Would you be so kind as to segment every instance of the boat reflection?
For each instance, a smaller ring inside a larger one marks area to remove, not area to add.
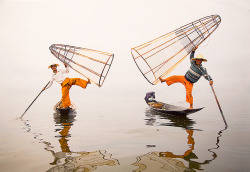
[[[196,122],[186,116],[179,116],[171,115],[154,111],[154,110],[148,108],[145,112],[146,120],[145,118],[146,124],[147,125],[165,126],[167,126],[180,127],[184,129],[190,129],[194,130],[193,127],[193,126],[195,123]]]
[[[70,133],[70,129],[73,125],[73,123],[75,120],[75,114],[63,115],[54,114],[55,124],[61,128],[55,130],[60,134],[55,136],[59,138],[59,142],[61,149],[61,151],[57,152],[54,151],[52,146],[51,146],[47,142],[47,148],[45,148],[46,150],[51,152],[54,158],[54,161],[50,164],[54,166],[48,170],[48,172],[65,171],[92,171],[97,169],[98,167],[106,165],[111,166],[119,165],[119,161],[116,159],[110,157],[113,155],[108,153],[104,150],[99,150],[91,152],[84,151],[80,152],[74,152],[70,150],[70,146],[68,144],[69,138],[71,137]]]

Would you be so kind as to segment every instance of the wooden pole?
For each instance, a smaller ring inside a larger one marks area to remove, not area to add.
[[[220,111],[226,127],[227,129],[228,126],[224,116],[220,105],[214,90],[213,86],[210,84],[211,87],[216,100],[218,106]]]
[[[29,106],[22,115],[19,119],[21,119],[27,111],[35,101],[40,95],[44,90],[43,88],[42,90],[38,95]],[[50,82],[48,82],[44,88],[48,87],[47,86]]]

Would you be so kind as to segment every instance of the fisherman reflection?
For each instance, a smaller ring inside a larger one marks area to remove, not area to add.
[[[54,162],[50,163],[52,165],[56,165],[60,160],[61,159],[66,157],[68,155],[65,153],[71,153],[70,148],[68,145],[69,138],[72,136],[69,133],[70,129],[73,124],[73,123],[75,120],[75,112],[74,112],[67,115],[61,115],[57,113],[54,113],[54,119],[56,126],[60,126],[60,128],[55,130],[57,131],[56,132],[60,131],[59,132],[60,135],[54,136],[60,138],[59,141],[61,149],[61,152],[58,152],[56,153],[52,151],[52,153],[55,159],[54,158]]]
[[[61,115],[59,116],[54,114],[55,122],[57,126],[61,126],[63,128],[55,130],[58,131],[60,135],[55,137],[60,137],[59,141],[61,149],[61,152],[56,152],[56,153],[52,150],[46,149],[51,152],[54,157],[54,162],[50,163],[52,165],[57,165],[48,170],[48,172],[54,172],[58,171],[62,172],[67,171],[91,171],[96,170],[98,166],[102,166],[106,165],[111,166],[119,165],[119,164],[118,160],[111,158],[112,154],[106,153],[105,149],[104,151],[99,150],[91,152],[72,152],[68,144],[69,138],[71,135],[69,134],[70,129],[73,124],[75,116],[74,114],[66,115],[65,116]],[[64,163],[62,162],[64,159]]]
[[[218,156],[213,152],[209,150],[209,151],[213,153],[212,159],[208,160],[205,160],[205,161],[201,163],[193,160],[191,159],[197,159],[198,161],[198,157],[193,153],[195,142],[193,136],[194,131],[192,130],[185,130],[188,134],[188,141],[189,149],[182,154],[178,155],[168,151],[169,152],[151,152],[142,156],[138,157],[137,158],[137,162],[131,165],[138,166],[139,168],[133,171],[135,172],[139,172],[144,171],[142,172],[159,171],[182,171],[189,172],[197,170],[202,170],[200,165],[203,165],[208,164]],[[188,165],[184,165],[187,164],[188,162]]]
[[[189,149],[182,155],[176,155],[171,152],[160,152],[159,155],[161,157],[178,158],[182,158],[183,159],[191,154],[194,149],[195,142],[193,137],[191,136],[193,136],[193,132],[195,131],[192,130],[186,130],[186,131],[188,134],[188,142],[187,142],[189,146]]]
[[[60,131],[59,133],[60,135],[55,137],[60,137],[59,141],[61,148],[62,152],[71,152],[69,147],[68,144],[69,139],[67,139],[71,137],[71,134],[70,136],[69,131],[75,120],[75,112],[73,112],[68,115],[60,115],[56,113],[55,112],[54,117],[56,125],[58,125],[62,127],[61,129],[55,131]]]

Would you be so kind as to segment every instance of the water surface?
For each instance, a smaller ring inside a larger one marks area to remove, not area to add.
[[[19,171],[61,171],[65,170],[108,171],[197,171],[203,169],[207,171],[249,171],[249,138],[247,134],[248,127],[244,124],[250,119],[244,111],[246,108],[244,104],[236,105],[243,110],[238,111],[236,108],[231,108],[231,103],[222,101],[224,114],[230,127],[226,128],[217,106],[215,102],[207,103],[204,109],[196,113],[183,117],[178,117],[155,112],[148,108],[142,97],[122,96],[115,96],[115,100],[109,99],[109,101],[101,103],[82,103],[77,100],[77,108],[76,113],[66,116],[60,116],[53,111],[53,107],[47,103],[39,104],[39,100],[27,113],[22,120],[16,120],[13,116],[10,118],[6,117],[2,119],[3,122],[1,136],[1,161],[0,166],[3,171],[14,171],[18,168]],[[43,108],[47,106],[51,108]],[[238,118],[234,118],[236,114]]]

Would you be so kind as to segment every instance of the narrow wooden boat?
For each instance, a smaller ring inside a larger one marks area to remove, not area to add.
[[[148,105],[152,110],[163,113],[168,114],[180,116],[187,115],[197,112],[203,109],[203,107],[201,108],[192,109],[188,109],[184,107],[178,106],[173,105],[161,102],[155,100],[155,92],[148,92],[146,95],[145,100]]]
[[[56,113],[63,115],[67,115],[74,112],[76,108],[75,104],[71,102],[71,105],[67,108],[60,108],[61,101],[60,101],[53,107],[55,108],[53,108]]]

